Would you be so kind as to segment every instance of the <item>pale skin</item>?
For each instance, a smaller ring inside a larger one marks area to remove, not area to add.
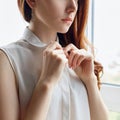
[[[108,112],[106,106],[105,106],[100,94],[97,86],[97,82],[96,78],[94,74],[94,69],[93,58],[91,54],[86,51],[85,50],[76,48],[73,44],[70,44],[64,48],[63,49],[59,43],[54,40],[56,40],[57,32],[66,33],[71,25],[73,23],[71,22],[63,22],[62,19],[63,19],[70,16],[73,22],[73,20],[76,14],[77,8],[77,0],[62,0],[64,1],[56,0],[27,0],[27,2],[33,11],[33,17],[29,25],[29,29],[35,33],[44,43],[48,43],[48,45],[44,51],[43,54],[43,66],[42,73],[39,78],[38,82],[33,92],[33,94],[28,105],[28,108],[26,108],[26,112],[21,116],[19,108],[18,89],[16,80],[14,72],[8,59],[4,52],[0,51],[0,120],[45,120],[46,118],[54,88],[60,79],[60,77],[66,65],[67,64],[68,64],[70,68],[74,70],[80,79],[81,80],[82,80],[85,85],[87,90],[90,109],[91,120],[108,120]],[[54,12],[56,13],[54,14],[49,12],[49,16],[48,13],[49,9]],[[56,9],[59,11],[55,12],[57,10]],[[50,69],[45,69],[48,68]]]

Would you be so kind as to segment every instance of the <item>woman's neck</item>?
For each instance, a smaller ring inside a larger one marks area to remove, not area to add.
[[[34,22],[30,22],[29,27],[30,30],[43,42],[47,44],[51,42],[52,41],[56,41],[57,37],[57,33],[51,30],[43,24],[39,22],[40,23]]]

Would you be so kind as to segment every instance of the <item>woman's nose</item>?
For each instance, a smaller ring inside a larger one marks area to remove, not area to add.
[[[67,13],[76,12],[78,7],[78,2],[75,1],[77,0],[68,0],[67,7],[66,6],[66,11]]]

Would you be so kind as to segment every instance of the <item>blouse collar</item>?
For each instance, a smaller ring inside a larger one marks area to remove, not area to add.
[[[47,44],[42,42],[28,27],[26,27],[23,34],[21,39],[25,40],[30,44],[37,47],[43,47],[47,46]],[[58,36],[56,41],[60,42],[59,41],[59,39]]]

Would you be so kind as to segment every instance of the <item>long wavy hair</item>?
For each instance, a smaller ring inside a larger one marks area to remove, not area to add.
[[[92,52],[93,56],[94,55],[94,51],[92,43],[91,45],[90,43],[85,35],[85,31],[86,29],[88,16],[89,4],[89,0],[78,0],[78,10],[76,14],[75,18],[72,25],[71,26],[68,32],[64,34],[60,33],[58,33],[58,37],[60,38],[60,44],[63,46],[65,46],[69,44],[69,43],[73,43],[77,48],[82,49],[88,50],[88,48],[90,48]],[[32,10],[27,3],[26,0],[18,0],[18,6],[20,11],[22,15],[26,22],[27,20],[28,24],[31,20],[32,18]],[[95,61],[94,62],[94,72],[97,78],[98,86],[99,90],[100,88],[100,83],[101,85],[100,78],[100,73],[103,72],[103,67],[99,62]]]

